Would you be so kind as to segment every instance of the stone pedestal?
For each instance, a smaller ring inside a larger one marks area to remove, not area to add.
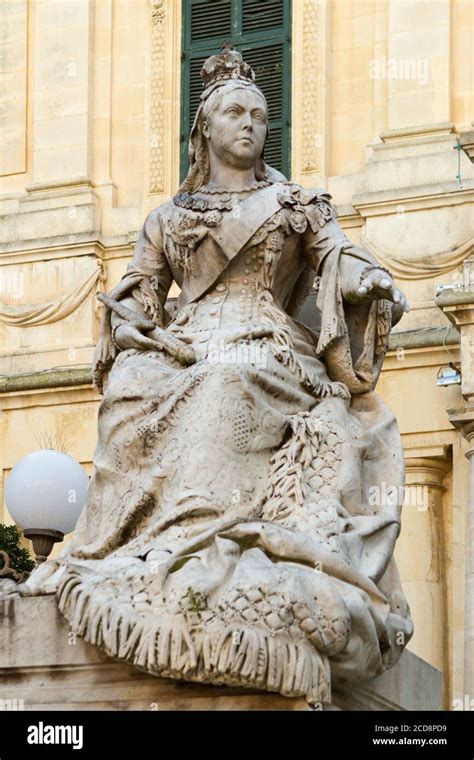
[[[53,710],[312,710],[304,700],[287,698],[280,695],[243,688],[221,687],[174,681],[155,677],[109,658],[71,633],[66,621],[58,611],[54,596],[7,599],[0,601],[0,702],[4,709]],[[441,710],[441,673],[410,652],[405,651],[398,665],[378,678],[355,685],[333,685],[333,703],[324,709],[342,710]]]

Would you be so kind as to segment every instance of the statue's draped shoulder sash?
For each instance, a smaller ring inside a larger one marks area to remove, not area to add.
[[[253,194],[237,203],[238,213],[227,214],[216,227],[210,228],[208,233],[193,253],[193,277],[182,282],[182,289],[178,303],[178,308],[190,302],[198,299],[208,290],[229,264],[247,244],[252,237],[264,223],[280,210],[281,204],[279,198],[285,187],[280,183],[275,183],[266,188],[257,191],[258,197]]]

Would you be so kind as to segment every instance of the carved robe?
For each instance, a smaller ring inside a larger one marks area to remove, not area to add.
[[[392,555],[399,529],[404,477],[403,454],[395,417],[374,391],[392,321],[392,306],[387,300],[354,307],[343,299],[344,278],[358,278],[362,268],[376,263],[370,254],[345,238],[325,192],[278,181],[251,193],[238,204],[223,195],[179,195],[148,215],[126,274],[110,295],[127,302],[194,348],[197,362],[186,367],[163,351],[120,350],[113,342],[114,320],[106,309],[95,361],[96,384],[104,382],[92,481],[73,540],[59,558],[37,572],[46,589],[57,594],[59,607],[77,634],[114,656],[156,675],[215,684],[245,685],[320,702],[329,702],[331,680],[374,677],[395,663],[412,633],[412,623]],[[318,285],[319,336],[298,320],[298,312],[316,276]],[[175,314],[167,314],[164,304],[173,278],[182,288]]]

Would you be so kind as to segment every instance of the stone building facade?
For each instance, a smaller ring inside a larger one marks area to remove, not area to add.
[[[283,66],[282,151],[292,179],[308,187],[327,187],[337,205],[340,222],[350,238],[370,249],[392,272],[413,307],[393,333],[378,389],[398,418],[406,455],[407,492],[402,532],[395,552],[415,622],[415,634],[408,648],[444,673],[444,706],[474,690],[472,670],[465,667],[474,642],[472,562],[465,565],[474,542],[465,540],[469,509],[474,511],[469,485],[472,421],[474,334],[474,134],[473,42],[474,6],[470,0],[294,0],[285,4],[283,35],[291,61]],[[225,6],[226,0],[215,3],[181,0],[3,0],[0,11],[2,77],[0,139],[0,491],[15,462],[38,447],[62,445],[89,471],[96,440],[96,419],[99,397],[92,386],[90,368],[100,313],[94,293],[111,288],[121,278],[146,214],[174,194],[183,170],[183,94],[194,87],[183,62],[186,33],[198,5]],[[451,362],[460,371],[461,383],[443,387],[437,382]],[[252,2],[229,2],[232,12],[253,13]],[[4,503],[0,501],[0,521],[11,523]],[[437,286],[450,286],[437,295]]]

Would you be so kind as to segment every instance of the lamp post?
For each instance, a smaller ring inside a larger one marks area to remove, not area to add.
[[[65,535],[73,530],[84,505],[88,483],[88,475],[78,462],[69,455],[53,450],[45,449],[30,454],[22,458],[13,468],[7,480],[5,496],[8,510],[15,523],[23,530],[25,537],[32,539],[37,564],[44,562],[49,555],[55,542],[62,541]]]

